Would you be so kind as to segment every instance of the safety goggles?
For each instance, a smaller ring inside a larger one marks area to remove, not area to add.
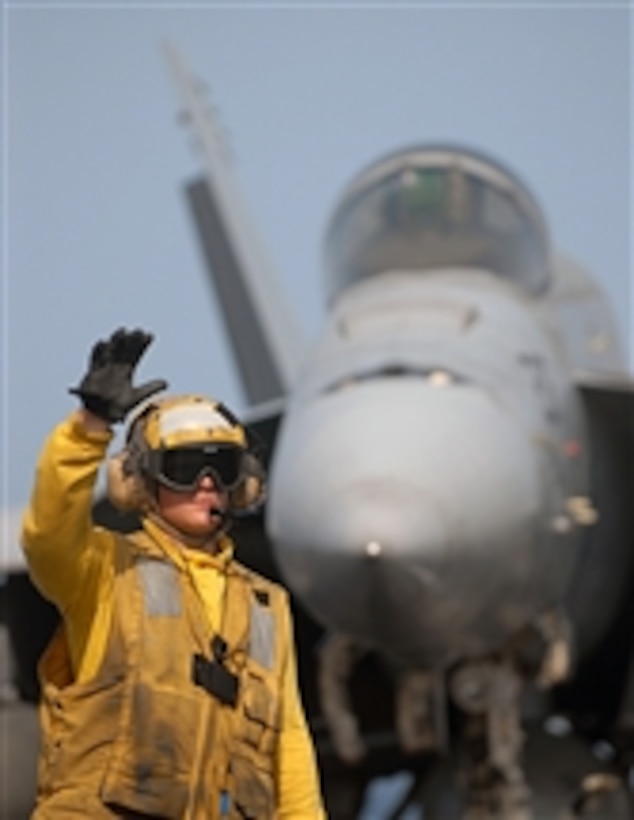
[[[162,485],[179,492],[193,491],[205,475],[210,475],[219,489],[228,491],[234,488],[242,478],[243,460],[243,450],[233,445],[208,444],[187,447],[150,451],[150,475]]]

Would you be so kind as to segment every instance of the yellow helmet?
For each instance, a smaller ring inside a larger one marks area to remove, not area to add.
[[[137,423],[142,422],[142,434],[146,445],[150,450],[169,449],[189,445],[216,443],[231,445],[246,449],[247,439],[245,431],[233,414],[221,403],[194,393],[166,398],[157,402],[153,402],[146,406],[131,423],[130,436]]]
[[[152,505],[156,481],[172,488],[186,490],[189,483],[193,488],[200,474],[199,470],[208,469],[229,492],[230,506],[236,510],[253,509],[264,501],[264,472],[258,460],[250,451],[247,433],[235,416],[220,402],[198,394],[185,394],[148,402],[131,421],[128,428],[126,446],[123,452],[111,460],[108,475],[108,490],[111,501],[122,510],[146,509]],[[205,457],[201,460],[194,457],[201,454]]]

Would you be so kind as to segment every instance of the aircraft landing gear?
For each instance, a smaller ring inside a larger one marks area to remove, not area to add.
[[[451,697],[463,714],[464,720],[460,751],[459,775],[466,805],[465,820],[531,820],[530,793],[521,763],[521,755],[524,737],[520,721],[521,678],[511,664],[506,662],[497,663],[484,661],[464,664],[453,673],[449,683]]]
[[[357,764],[365,755],[367,750],[361,736],[357,718],[353,710],[349,694],[348,683],[354,666],[363,653],[359,646],[347,636],[333,633],[326,637],[320,649],[318,669],[318,687],[322,711],[327,724],[332,742],[338,756],[348,764]]]

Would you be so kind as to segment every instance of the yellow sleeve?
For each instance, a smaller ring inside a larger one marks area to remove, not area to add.
[[[109,531],[94,526],[91,515],[94,484],[112,434],[108,432],[87,432],[77,416],[73,414],[54,429],[47,439],[40,455],[30,502],[23,519],[22,541],[32,581],[44,596],[53,602],[64,616],[75,674],[80,671],[96,611],[104,598],[104,576],[111,572],[115,537]]]
[[[284,820],[325,820],[326,815],[322,801],[320,783],[314,747],[305,716],[297,681],[297,669],[294,638],[289,606],[286,599],[284,610],[284,622],[283,637],[286,643],[286,657],[284,665],[282,689],[281,730],[278,758],[278,767],[279,819]]]

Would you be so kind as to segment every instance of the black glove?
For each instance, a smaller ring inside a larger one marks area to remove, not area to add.
[[[77,387],[68,389],[70,393],[79,396],[85,408],[94,414],[111,423],[122,421],[128,412],[135,406],[151,395],[167,387],[167,382],[163,380],[153,380],[139,387],[132,387],[132,376],[137,363],[153,339],[153,336],[139,329],[130,332],[120,327],[107,341],[101,340],[95,344],[92,350],[88,370]]]

